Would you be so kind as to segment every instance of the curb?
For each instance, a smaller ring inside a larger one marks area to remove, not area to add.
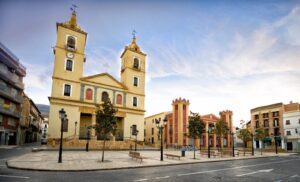
[[[206,161],[188,162],[181,163],[165,164],[161,165],[161,164],[150,165],[140,166],[136,166],[120,167],[108,168],[98,169],[100,168],[94,169],[68,169],[64,170],[54,169],[43,169],[27,168],[12,166],[11,166],[7,163],[10,161],[6,161],[7,168],[24,170],[33,171],[38,171],[57,172],[79,172],[98,171],[117,170],[132,169],[139,168],[158,167],[170,166],[181,165],[185,165],[189,164],[190,165],[202,163],[203,163],[222,162],[238,160],[243,160],[256,159],[274,157],[280,157],[278,156],[260,156],[262,157],[248,158],[250,157],[244,158],[239,158],[233,159],[233,158],[221,160]]]

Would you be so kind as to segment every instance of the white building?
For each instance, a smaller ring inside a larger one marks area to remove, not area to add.
[[[300,107],[299,103],[294,103],[290,102],[290,104],[284,105],[283,122],[284,131],[285,141],[285,149],[288,149],[286,150],[291,151],[300,152]]]

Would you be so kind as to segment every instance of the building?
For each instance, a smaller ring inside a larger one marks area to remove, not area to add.
[[[188,123],[190,110],[189,109],[190,101],[185,99],[180,98],[172,101],[172,111],[159,113],[145,118],[145,129],[146,131],[145,138],[146,145],[147,143],[160,145],[158,134],[158,130],[155,124],[155,119],[160,120],[160,124],[162,124],[165,117],[167,120],[167,124],[164,126],[163,139],[164,144],[169,146],[178,147],[189,145],[194,145],[194,140],[188,137]],[[221,117],[218,117],[213,114],[202,115],[201,118],[205,124],[205,130],[201,138],[202,139],[195,139],[196,147],[200,147],[201,142],[201,147],[208,147],[208,138],[210,138],[210,143],[209,141],[211,147],[219,147],[219,138],[214,133],[209,136],[207,132],[209,127],[215,126],[216,122],[222,119],[227,123],[231,134],[232,130],[232,111],[223,111],[219,113]],[[223,143],[224,147],[228,147],[232,146],[232,138],[230,134],[229,134],[224,137]]]
[[[158,120],[162,126],[164,118],[170,114],[170,112],[162,112],[145,118],[144,125],[144,141],[146,145],[154,146],[156,147],[160,145],[159,139],[160,141],[160,135],[159,130],[156,124],[156,120]]]
[[[26,70],[24,66],[20,63],[18,58],[9,50],[2,44],[0,42],[0,145],[16,145],[18,142],[18,136],[20,129],[19,122],[21,118],[21,114],[22,94],[24,89],[23,78],[26,74]]]
[[[41,126],[44,121],[44,119],[40,112],[38,108],[35,104],[32,99],[31,99],[25,94],[23,94],[22,115],[20,122],[20,128],[21,128],[19,137],[19,144],[29,143],[36,142],[40,141],[41,136],[40,135],[41,131],[42,133]]]
[[[269,105],[263,106],[251,109],[251,129],[252,133],[254,136],[254,148],[273,148],[273,147],[275,143],[275,137],[277,140],[277,145],[282,147],[283,148],[284,148],[284,144],[283,117],[283,103],[277,103]],[[260,140],[255,138],[256,132],[258,128],[263,128],[265,131],[266,137]]]
[[[283,124],[285,139],[285,149],[289,151],[291,151],[300,152],[300,107],[299,103],[295,103],[291,102],[289,104],[285,105],[284,106],[283,120]]]
[[[120,72],[121,76],[121,80],[119,81],[107,73],[103,73],[89,76],[83,76],[83,66],[86,61],[85,54],[85,48],[88,34],[77,25],[76,13],[74,10],[70,20],[64,23],[57,23],[57,40],[54,49],[54,64],[52,80],[52,91],[49,99],[50,103],[49,122],[49,140],[58,140],[60,137],[61,120],[59,118],[59,111],[63,108],[66,112],[68,119],[68,125],[67,130],[64,134],[64,138],[77,137],[80,139],[85,139],[87,135],[87,127],[96,124],[96,118],[95,113],[97,104],[101,104],[105,98],[109,98],[119,112],[116,113],[117,119],[117,131],[115,137],[112,137],[112,140],[124,141],[131,138],[131,128],[135,127],[139,132],[137,138],[140,142],[144,140],[144,114],[145,110],[144,106],[145,90],[145,76],[146,54],[142,52],[136,41],[136,37],[134,36],[130,45],[125,47],[121,55],[121,67]],[[96,140],[95,131],[92,129],[91,133],[93,141],[91,147]]]

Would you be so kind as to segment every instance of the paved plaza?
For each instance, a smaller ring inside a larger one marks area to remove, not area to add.
[[[154,166],[175,165],[208,162],[221,161],[236,160],[256,158],[276,156],[275,153],[264,153],[261,156],[259,152],[255,153],[255,156],[248,155],[244,156],[237,156],[233,158],[232,156],[214,157],[209,158],[206,156],[201,156],[197,150],[196,153],[196,159],[193,159],[193,151],[186,151],[185,156],[180,158],[180,160],[175,158],[175,159],[164,157],[164,161],[160,161],[160,151],[138,151],[142,157],[145,157],[141,163],[140,160],[132,159],[129,155],[129,151],[105,151],[105,161],[101,162],[102,151],[63,151],[62,159],[63,161],[62,163],[58,163],[58,151],[39,151],[25,154],[11,159],[7,161],[7,165],[11,168],[24,169],[34,170],[57,171],[78,171],[103,170],[129,168],[147,167]],[[181,155],[181,151],[175,150],[168,150],[163,152],[166,154],[170,154]],[[281,153],[276,155],[279,156],[286,156],[291,154]]]

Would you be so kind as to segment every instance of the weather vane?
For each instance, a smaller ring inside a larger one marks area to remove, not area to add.
[[[137,33],[134,29],[132,32],[133,38],[136,38],[136,33]]]
[[[76,14],[76,8],[78,8],[78,6],[74,4],[71,5],[73,6],[69,9],[75,14]]]

